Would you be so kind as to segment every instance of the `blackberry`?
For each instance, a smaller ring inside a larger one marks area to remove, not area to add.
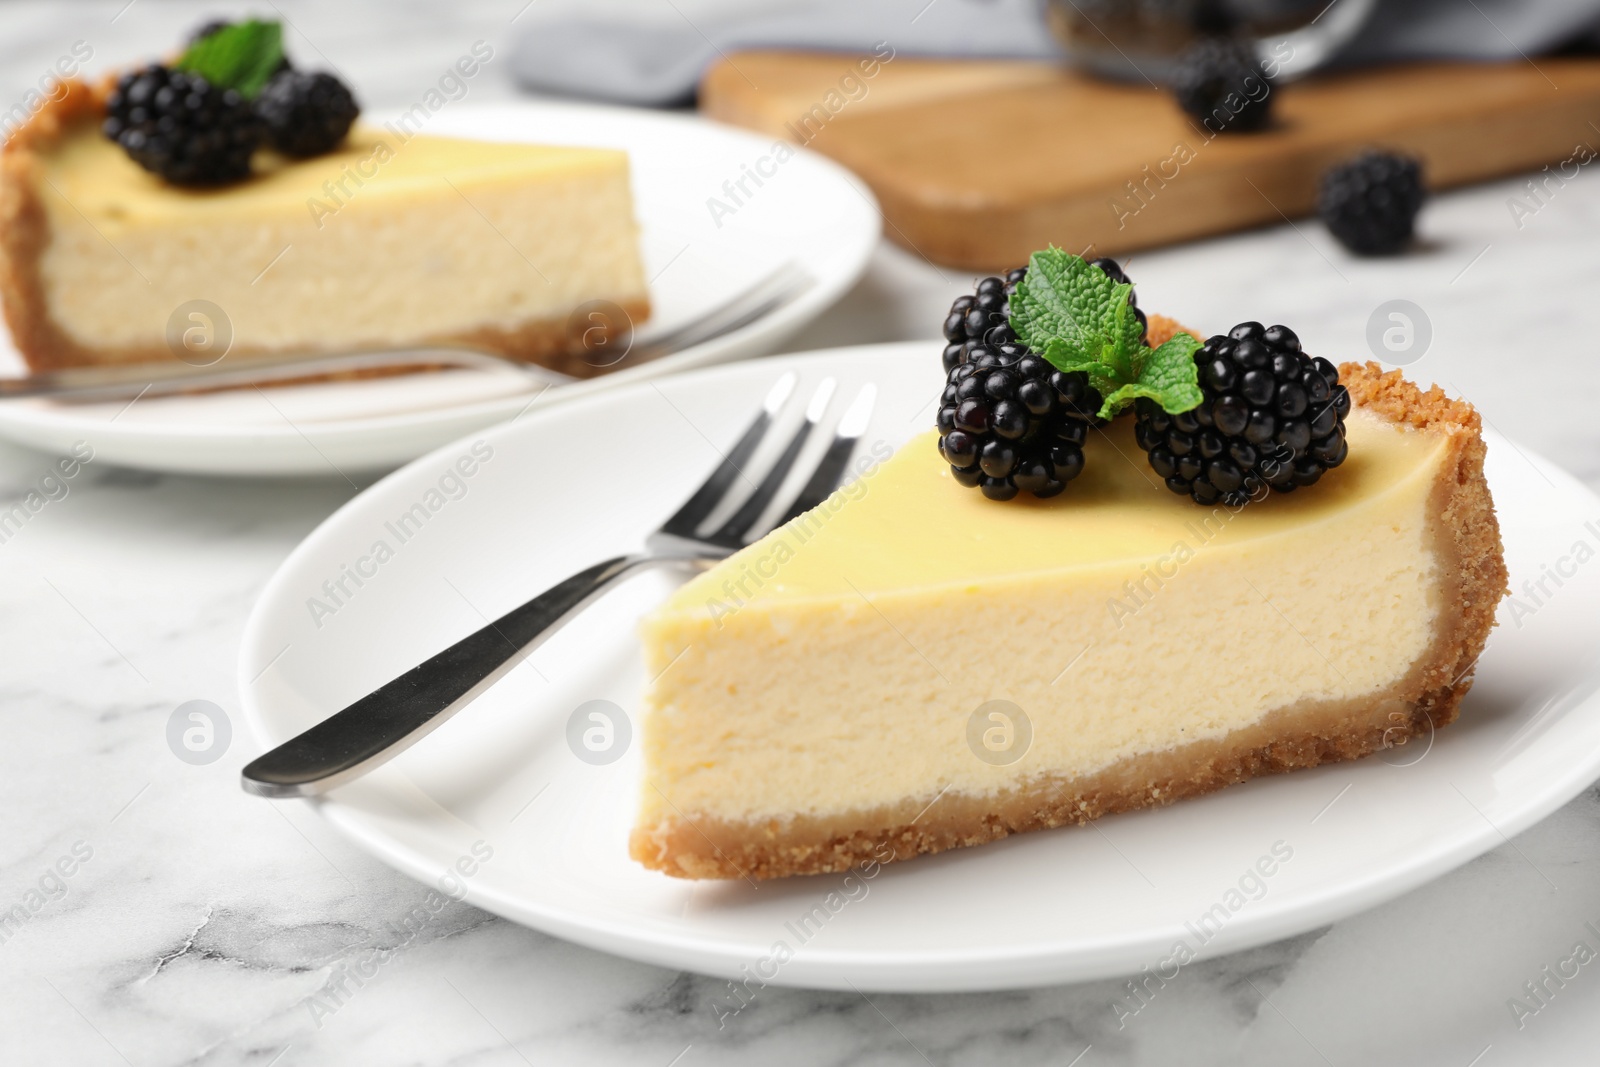
[[[1090,415],[1101,402],[1083,373],[1064,374],[1020,344],[1008,342],[993,346],[977,345],[969,359],[950,370],[938,413],[939,449],[960,485],[978,488],[992,500],[1009,500],[1023,490],[1043,499],[1057,494],[1084,469],[1083,445],[1091,425]]]
[[[1265,128],[1271,120],[1271,80],[1248,42],[1226,37],[1212,37],[1201,40],[1184,52],[1173,68],[1168,87],[1179,107],[1187,114],[1215,133],[1256,131]]]
[[[1019,341],[1009,323],[1009,297],[1027,273],[1021,268],[980,281],[974,294],[957,299],[944,326],[948,343],[944,356],[947,379],[938,414],[939,448],[960,485],[978,488],[990,499],[1009,500],[1025,490],[1042,499],[1060,493],[1084,468],[1083,445],[1103,400],[1082,372],[1062,373]],[[1128,280],[1114,260],[1103,259],[1092,262],[1120,284]]]
[[[249,176],[252,152],[262,143],[263,126],[248,103],[234,90],[219,90],[200,76],[157,64],[123,75],[108,98],[104,135],[118,143],[137,164],[175,184],[201,186],[237,181]]]
[[[1191,411],[1172,416],[1146,398],[1136,403],[1135,438],[1171,491],[1191,496],[1197,503],[1241,506],[1267,487],[1282,493],[1314,484],[1324,471],[1339,466],[1348,455],[1343,422],[1350,409],[1350,397],[1331,362],[1303,354],[1298,337],[1287,327],[1248,322],[1236,326],[1227,336],[1213,336],[1194,354],[1203,401]]]
[[[953,303],[942,329],[947,343],[943,355],[943,365],[947,374],[966,360],[972,349],[979,345],[994,346],[1019,343],[1009,324],[1009,297],[1026,274],[1026,266],[1010,270],[1003,277],[988,277],[979,282],[975,294],[962,295]],[[1118,284],[1127,284],[1131,281],[1114,259],[1100,258],[1088,262],[1100,269]],[[1134,294],[1130,293],[1129,300],[1142,327],[1147,325],[1145,313],[1138,308]]]
[[[256,112],[266,124],[269,143],[288,156],[303,158],[322,154],[331,150],[344,138],[360,110],[350,90],[336,77],[328,73],[287,70],[274,75],[255,102]]]
[[[1387,255],[1400,251],[1411,240],[1416,217],[1426,198],[1419,161],[1411,157],[1371,150],[1346,163],[1330,168],[1321,179],[1317,210],[1330,231],[1349,250],[1361,255]]]

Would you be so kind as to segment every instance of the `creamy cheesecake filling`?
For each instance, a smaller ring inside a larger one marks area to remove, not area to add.
[[[148,360],[152,347],[164,353],[168,317],[181,303],[202,298],[222,307],[231,322],[236,350],[258,351],[396,346],[494,332],[509,334],[541,322],[559,333],[570,310],[589,299],[609,299],[642,318],[649,306],[637,248],[627,157],[619,151],[479,142],[420,135],[402,143],[389,131],[358,127],[340,150],[308,161],[267,165],[260,176],[216,192],[177,189],[136,167],[118,147],[86,127],[66,137],[45,157],[43,199],[51,236],[38,265],[51,316],[70,341],[89,349]]]
[[[898,818],[908,799],[961,798],[958,807],[1025,790],[1030,781],[1082,780],[1169,749],[1219,741],[1294,705],[1338,705],[1381,697],[1424,660],[1443,606],[1428,504],[1448,449],[1443,436],[1410,430],[1357,410],[1349,418],[1350,459],[1311,491],[1271,498],[1238,511],[1201,508],[1166,491],[1144,466],[1124,422],[1090,445],[1086,474],[1054,501],[996,504],[953,484],[929,436],[912,441],[863,483],[685,586],[644,625],[651,686],[643,729],[648,780],[643,790],[641,829],[676,819],[726,825],[811,821],[871,811]],[[1008,700],[1028,714],[1034,736],[1024,756],[1006,767],[984,762],[968,745],[968,719],[990,700]]]

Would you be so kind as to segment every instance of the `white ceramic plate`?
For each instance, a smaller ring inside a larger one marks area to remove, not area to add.
[[[667,575],[645,575],[601,601],[480,701],[383,769],[320,802],[320,812],[361,847],[424,882],[435,883],[464,857],[466,898],[482,908],[586,945],[666,966],[737,978],[744,967],[778,985],[911,991],[1018,987],[1175,967],[1176,943],[1208,956],[1292,935],[1386,901],[1487,851],[1563,804],[1600,774],[1600,669],[1591,658],[1600,601],[1600,563],[1575,563],[1575,542],[1600,547],[1600,500],[1555,466],[1492,437],[1488,463],[1515,588],[1531,615],[1505,608],[1459,721],[1433,738],[1356,762],[1256,780],[1205,798],[881,868],[872,879],[825,876],[752,884],[679,882],[632,864],[625,847],[638,785],[634,750],[607,766],[582,763],[566,743],[569,716],[586,700],[611,700],[631,715],[644,682],[633,630],[638,616],[670,588]],[[266,589],[245,634],[240,663],[243,711],[263,746],[283,741],[573,571],[630,549],[709,472],[782,368],[800,369],[805,386],[835,374],[846,400],[860,382],[877,381],[882,397],[865,441],[897,444],[929,424],[940,381],[936,343],[861,347],[722,367],[580,399],[455,443],[399,471],[347,504],[298,547]],[[474,450],[493,453],[387,562],[360,564],[373,575],[319,621],[307,602],[394,533],[389,526]],[[1546,565],[1564,575],[1537,604],[1521,587]],[[793,957],[775,965],[779,941]]]
[[[630,152],[642,251],[655,309],[639,340],[687,322],[723,304],[784,263],[794,262],[814,283],[797,299],[732,333],[657,361],[549,391],[537,403],[559,401],[698,366],[767,353],[839,298],[858,278],[878,238],[881,220],[872,194],[843,168],[814,153],[799,151],[781,163],[760,164],[775,173],[731,214],[709,210],[710,197],[729,202],[722,186],[773,153],[772,140],[693,117],[571,103],[519,102],[489,106],[453,105],[433,116],[425,132],[497,140],[616,147]],[[0,403],[0,436],[40,449],[66,452],[79,439],[91,442],[99,459],[125,465],[186,472],[246,474],[327,474],[391,468],[482,426],[518,415],[533,397],[528,378],[514,372],[465,371],[363,382],[310,385],[270,390],[271,401],[255,391],[142,400],[136,404],[62,405],[35,399]],[[23,363],[0,326],[0,373],[24,373]]]

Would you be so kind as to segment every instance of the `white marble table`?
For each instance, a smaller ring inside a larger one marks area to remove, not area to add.
[[[0,547],[0,717],[0,911],[20,904],[27,919],[0,926],[0,1062],[91,1064],[744,1064],[1417,1064],[1593,1064],[1600,1035],[1600,971],[1585,967],[1519,1028],[1506,1003],[1583,941],[1600,950],[1585,922],[1600,924],[1600,793],[1591,790],[1530,831],[1447,877],[1367,914],[1273,945],[1193,967],[1134,1016],[1118,1018],[1126,990],[1116,981],[997,994],[875,997],[769,989],[720,1031],[713,1010],[724,983],[588,952],[456,903],[371,977],[320,1012],[350,962],[375,947],[397,947],[393,926],[427,891],[346,844],[306,807],[246,798],[235,782],[255,744],[239,735],[219,762],[195,767],[173,758],[164,733],[174,707],[194,698],[237,709],[234,657],[243,623],[262,584],[295,543],[352,493],[341,479],[237,482],[163,476],[89,465],[62,498]],[[1583,172],[1518,229],[1508,205],[1517,181],[1444,196],[1427,209],[1423,250],[1397,262],[1352,263],[1310,223],[1135,258],[1142,301],[1206,328],[1256,317],[1289,322],[1321,352],[1360,357],[1370,311],[1392,296],[1415,301],[1433,322],[1433,348],[1413,369],[1472,397],[1495,427],[1600,487],[1600,362],[1588,338],[1600,333],[1596,242],[1600,237],[1600,179]],[[293,49],[324,52],[379,106],[408,100],[473,39],[503,41],[516,1],[495,5],[319,5],[285,2]],[[140,2],[71,5],[9,4],[0,12],[0,101],[10,102],[76,39],[92,41],[97,65],[154,54],[214,7]],[[792,348],[933,336],[947,301],[971,281],[884,247],[867,279]],[[0,500],[21,497],[44,472],[51,457],[0,445]],[[474,87],[485,99],[513,92],[502,79]]]

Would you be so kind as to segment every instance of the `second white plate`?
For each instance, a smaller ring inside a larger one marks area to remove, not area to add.
[[[541,405],[720,361],[766,354],[839,298],[859,277],[880,234],[880,215],[871,193],[847,171],[823,157],[800,149],[777,163],[773,141],[698,118],[574,103],[520,102],[446,109],[433,118],[426,132],[485,139],[612,147],[629,151],[643,257],[655,311],[644,333],[673,328],[723,304],[784,263],[793,263],[812,283],[798,298],[732,333],[647,364],[550,390],[532,403]],[[40,449],[63,452],[86,440],[104,462],[180,472],[242,474],[343,474],[394,467],[478,427],[519,415],[535,395],[526,376],[510,371],[476,371],[278,388],[266,395],[252,390],[94,405],[65,405],[37,399],[0,402],[0,436]],[[723,186],[758,165],[775,173],[730,211],[710,209],[712,199],[731,205]],[[22,373],[21,360],[0,328],[0,373]]]
[[[1265,778],[1180,804],[889,866],[871,878],[837,875],[752,884],[679,882],[631,863],[625,849],[639,786],[633,745],[618,762],[591,766],[568,745],[568,722],[585,701],[610,700],[632,716],[644,682],[634,630],[639,615],[668,591],[666,575],[645,575],[600,601],[475,704],[383,769],[320,802],[319,812],[362,848],[401,870],[506,917],[589,946],[665,966],[784,985],[907,991],[972,990],[1036,985],[1183,966],[1177,944],[1198,959],[1300,933],[1386,901],[1493,848],[1566,802],[1600,774],[1600,675],[1591,648],[1600,605],[1600,567],[1571,568],[1575,542],[1600,543],[1600,499],[1555,467],[1492,436],[1488,464],[1519,609],[1503,611],[1458,722],[1429,739],[1355,762]],[[602,558],[631,550],[712,469],[781,370],[800,370],[803,390],[830,374],[847,400],[867,380],[882,390],[865,442],[898,445],[930,423],[941,380],[937,343],[856,348],[715,368],[564,404],[440,449],[361,494],[306,539],[269,583],[246,629],[239,666],[243,711],[262,746],[287,739],[558,580]],[[392,527],[421,501],[432,516],[401,543]],[[1522,589],[1548,565],[1564,576],[1534,603]],[[473,476],[453,477],[464,456]]]

